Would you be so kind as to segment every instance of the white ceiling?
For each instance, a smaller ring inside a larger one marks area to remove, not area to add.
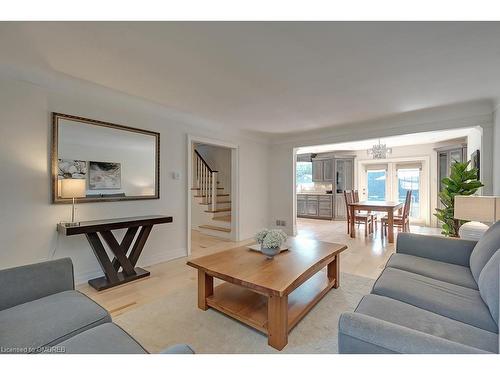
[[[466,137],[470,134],[473,128],[460,128],[462,129],[446,130],[430,132],[425,132],[380,138],[380,142],[388,147],[412,146],[424,144],[430,144]],[[371,149],[374,144],[378,143],[379,138],[375,139],[368,139],[359,141],[330,144],[321,145],[306,147],[302,147],[297,150],[297,154],[312,153],[319,153],[335,151],[354,151]]]
[[[372,119],[408,111],[480,99],[499,100],[500,94],[500,22],[433,23],[417,22],[273,22],[269,23],[243,22],[79,22],[39,22],[35,23],[1,22],[0,27],[0,63],[27,66],[58,72],[92,82],[239,129],[278,133],[306,130]]]

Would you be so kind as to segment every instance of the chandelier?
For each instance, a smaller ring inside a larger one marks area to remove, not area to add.
[[[392,153],[392,149],[387,147],[386,144],[381,144],[380,139],[379,138],[378,144],[373,145],[372,148],[367,150],[367,154],[370,156],[374,159],[384,159],[388,156],[386,155]]]

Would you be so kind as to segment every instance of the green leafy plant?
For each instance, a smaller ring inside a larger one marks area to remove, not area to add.
[[[478,179],[478,168],[468,169],[470,162],[456,162],[452,164],[451,169],[450,177],[446,177],[442,179],[443,188],[439,195],[443,208],[437,208],[434,214],[442,224],[442,234],[452,237],[458,237],[458,231],[461,225],[468,221],[454,219],[454,198],[458,195],[473,195],[480,187],[484,186]]]

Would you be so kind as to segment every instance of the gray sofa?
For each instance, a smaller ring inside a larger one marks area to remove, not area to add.
[[[130,354],[134,353],[143,354],[148,353],[140,344],[112,321],[108,312],[92,300],[74,289],[73,265],[69,258],[62,259],[13,268],[0,271],[0,353],[55,353]],[[178,345],[165,350],[164,353],[181,354],[194,353],[188,345]]]
[[[499,281],[500,259],[500,221],[492,225],[478,242],[440,237],[402,233],[398,235],[396,253],[391,256],[384,270],[375,283],[370,295],[364,296],[354,312],[342,314],[339,321],[339,353],[499,353]]]

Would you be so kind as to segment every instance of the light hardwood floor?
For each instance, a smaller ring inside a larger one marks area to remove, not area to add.
[[[174,292],[184,283],[195,280],[197,276],[196,270],[186,265],[187,257],[174,260],[145,268],[152,272],[150,277],[100,292],[96,291],[86,284],[78,286],[77,288],[108,310],[112,316],[117,316],[140,306],[165,297]],[[341,268],[343,272],[371,278],[378,277],[387,260],[394,251],[396,245],[388,243],[387,237],[381,238],[379,225],[378,230],[375,234],[365,237],[363,227],[359,227],[357,236],[354,240],[347,235],[345,222],[328,221],[311,219],[298,219],[297,226],[299,236],[331,242],[347,244],[348,248],[341,256]],[[228,249],[238,244],[242,245],[252,243],[252,239],[238,243],[205,235],[193,229],[192,236],[192,258]],[[439,234],[439,230],[435,228],[418,227],[412,226],[410,230],[414,233]]]

